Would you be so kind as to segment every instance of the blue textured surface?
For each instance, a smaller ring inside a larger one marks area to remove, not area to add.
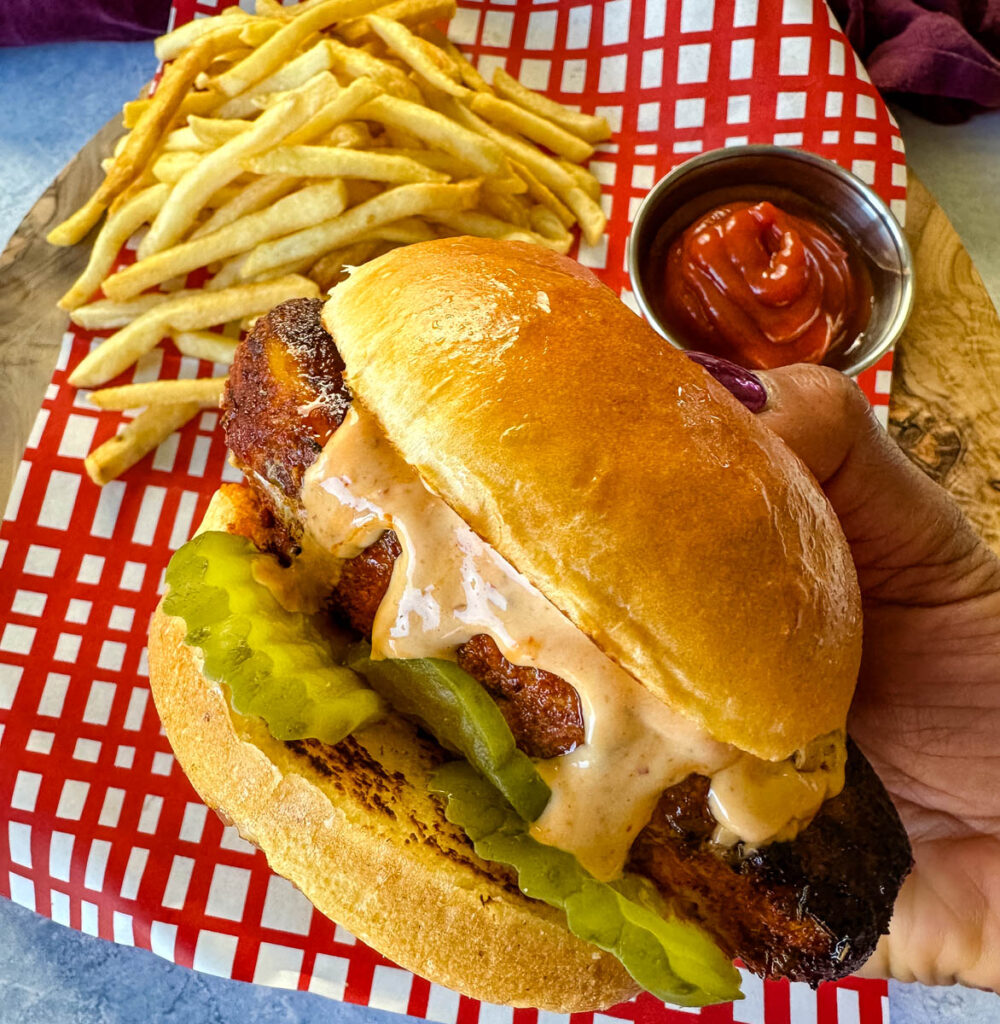
[[[337,1022],[341,1024],[388,1024],[401,1018],[384,1012],[335,1003],[303,993],[274,990],[206,976],[164,962],[147,952],[118,946],[70,930],[0,899],[0,1024],[262,1024]],[[58,171],[150,76],[155,63],[150,43],[87,43],[52,45],[0,51],[0,249]],[[983,201],[988,205],[986,221],[996,226],[997,197],[983,197],[981,185],[993,171],[1000,133],[1000,115],[948,130],[904,120],[911,158],[923,147],[925,156],[914,164],[940,198],[944,199],[948,181],[935,181],[935,161],[947,158],[952,167],[956,147],[943,144],[959,138],[982,139],[983,154],[964,168],[978,185],[968,196],[969,223],[984,221]],[[890,999],[894,1024],[1000,1024],[1000,998],[964,989],[930,989],[892,984]],[[948,197],[944,204],[962,234],[965,193]],[[987,284],[997,289],[999,282],[987,272]]]

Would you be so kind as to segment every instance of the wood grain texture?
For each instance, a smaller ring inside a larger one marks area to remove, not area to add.
[[[917,286],[914,313],[899,346],[890,409],[890,428],[902,447],[917,464],[952,493],[994,548],[1000,551],[1000,319],[954,228],[921,182],[910,173],[907,234],[914,252]],[[112,119],[59,175],[22,222],[0,258],[0,438],[0,508],[4,504],[56,360],[68,317],[54,303],[83,269],[89,249],[87,242],[68,248],[51,247],[44,239],[48,230],[75,210],[101,180],[100,161],[122,131],[118,117]]]
[[[993,549],[1000,552],[1000,318],[954,228],[923,184],[911,173],[908,187],[907,234],[915,260],[916,296],[912,317],[897,348],[890,408],[890,429],[908,457],[953,495]]]
[[[114,142],[123,131],[118,115],[108,122],[61,172],[23,220],[0,257],[0,439],[0,508],[4,507],[20,458],[52,374],[68,321],[67,316],[55,303],[81,272],[88,258],[90,238],[79,245],[63,248],[51,246],[44,240],[47,232],[79,207],[101,180],[100,160],[113,150]]]

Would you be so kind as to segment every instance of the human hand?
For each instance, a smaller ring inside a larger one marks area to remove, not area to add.
[[[759,417],[801,457],[822,486],[841,521],[857,567],[864,608],[863,664],[847,727],[889,790],[910,836],[916,863],[897,900],[890,930],[862,973],[930,984],[956,983],[1000,991],[1000,564],[947,494],[911,464],[878,424],[861,392],[842,375],[822,367],[799,365],[761,373],[769,400]]]

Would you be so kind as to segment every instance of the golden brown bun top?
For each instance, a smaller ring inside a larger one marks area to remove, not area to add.
[[[571,260],[530,244],[457,237],[400,248],[362,267],[334,290],[323,318],[347,364],[347,382],[406,460],[482,536],[627,671],[721,740],[768,759],[784,758],[819,735],[844,727],[860,660],[860,600],[850,551],[828,502],[798,458],[699,367],[668,345],[589,272]]]

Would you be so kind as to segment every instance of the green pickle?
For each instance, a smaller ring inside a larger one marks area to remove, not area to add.
[[[206,676],[229,687],[232,707],[239,713],[261,717],[275,737],[281,740],[314,738],[331,745],[339,742],[351,733],[385,715],[385,703],[356,673],[334,661],[329,635],[320,617],[286,611],[266,586],[253,579],[254,560],[273,557],[259,553],[249,541],[239,535],[221,532],[202,532],[176,552],[167,567],[164,610],[185,620],[187,642],[202,649]]]
[[[529,835],[527,823],[505,802],[501,793],[463,762],[452,762],[436,770],[431,788],[445,797],[447,819],[463,828],[472,839],[477,854],[487,860],[505,863],[518,871],[519,886],[525,894],[565,911],[570,932],[617,957],[638,984],[665,1002],[686,1006],[703,1006],[742,998],[737,970],[701,928],[675,918],[650,882],[630,874],[612,883],[602,883],[589,874],[570,853],[541,844]]]
[[[495,703],[479,682],[454,663],[440,659],[372,660],[370,644],[359,642],[348,656],[347,664],[364,677],[400,713],[420,720],[441,744],[458,752],[493,783],[522,818],[532,822],[541,814],[550,796],[550,791],[529,757],[517,748],[513,734]]]
[[[278,740],[314,738],[331,745],[385,715],[387,703],[402,714],[422,721],[441,744],[465,756],[436,770],[431,788],[446,798],[446,817],[468,833],[479,856],[514,867],[523,893],[563,910],[572,933],[617,957],[639,985],[665,1001],[690,1007],[741,998],[738,972],[701,928],[674,918],[650,882],[633,875],[605,884],[592,877],[570,853],[540,843],[530,836],[528,823],[539,817],[552,794],[531,760],[519,748],[501,712],[482,686],[453,662],[435,659],[373,660],[369,643],[344,644],[322,617],[287,611],[253,573],[254,561],[267,557],[239,534],[202,532],[177,551],[167,567],[164,610],[185,620],[187,642],[203,650],[205,676],[228,686],[232,707],[239,713],[261,717]]]

